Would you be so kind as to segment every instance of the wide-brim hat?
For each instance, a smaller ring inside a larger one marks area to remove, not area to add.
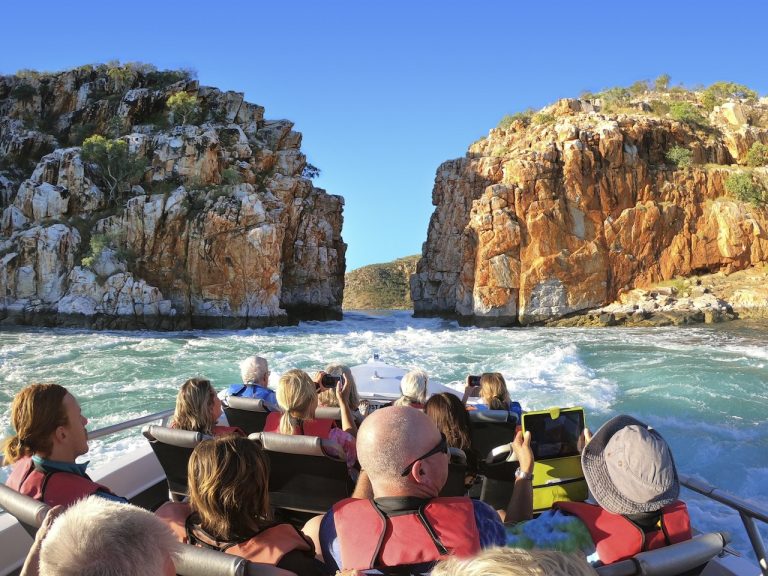
[[[624,514],[654,512],[677,500],[680,488],[678,476],[670,448],[660,434],[651,427],[628,415],[619,415],[606,422],[593,436],[582,453],[582,467],[590,492],[599,505],[610,512]]]

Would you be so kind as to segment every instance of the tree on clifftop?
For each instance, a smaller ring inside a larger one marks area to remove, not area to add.
[[[100,170],[102,176],[108,187],[108,204],[115,204],[129,185],[138,181],[146,169],[146,159],[138,157],[129,152],[127,142],[119,139],[107,139],[100,135],[95,135],[86,139],[83,143],[81,155],[84,161],[96,164]]]
[[[180,121],[181,126],[186,124],[188,120],[199,111],[198,101],[197,97],[186,92],[179,92],[172,95],[167,99],[166,103],[173,116],[174,123]]]

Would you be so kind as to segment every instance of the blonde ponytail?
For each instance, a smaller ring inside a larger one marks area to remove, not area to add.
[[[284,434],[294,434],[294,420],[306,420],[314,418],[314,410],[316,409],[318,400],[314,382],[303,370],[291,369],[281,376],[276,394],[278,403],[283,411],[279,426],[279,433]]]

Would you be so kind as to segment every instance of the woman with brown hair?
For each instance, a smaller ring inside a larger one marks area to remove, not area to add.
[[[465,485],[467,489],[473,485],[478,469],[478,456],[476,452],[471,446],[471,432],[469,418],[464,405],[458,397],[451,393],[440,393],[432,396],[428,399],[424,407],[424,411],[446,437],[448,446],[460,449],[464,452],[467,458],[467,475],[465,479]]]
[[[224,435],[200,443],[194,450],[188,463],[189,503],[168,502],[159,508],[155,514],[167,523],[181,542],[234,554],[255,562],[267,563],[303,575],[314,575],[323,573],[315,557],[314,545],[311,540],[290,524],[272,521],[268,490],[269,468],[266,455],[256,443],[236,435]]]
[[[85,426],[89,421],[83,416],[78,401],[63,387],[56,384],[32,384],[20,391],[15,397],[11,406],[11,424],[17,433],[4,442],[5,463],[14,465],[6,484],[18,492],[53,506],[58,505],[69,505],[79,499],[92,494],[123,502],[127,501],[113,494],[109,489],[90,480],[86,472],[86,464],[76,464],[76,458],[88,452],[88,434]]]
[[[243,431],[236,427],[220,426],[216,424],[222,413],[221,402],[209,380],[202,378],[191,378],[184,383],[178,392],[174,414],[172,420],[171,427],[183,430],[198,432],[208,435],[219,435],[233,433],[244,435]]]

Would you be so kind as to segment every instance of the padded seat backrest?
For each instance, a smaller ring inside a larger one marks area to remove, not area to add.
[[[597,573],[601,576],[632,576],[636,575],[651,576],[668,576],[680,574],[699,573],[697,569],[704,565],[722,552],[725,546],[730,540],[730,536],[726,533],[717,532],[698,535],[687,541],[674,544],[655,550],[639,553],[635,557],[608,565],[596,568]]]
[[[345,460],[329,456],[328,453],[341,453],[342,449],[338,444],[318,437],[297,435],[284,435],[272,432],[262,432],[249,435],[249,439],[259,442],[268,455],[270,462],[270,475],[269,484],[270,502],[274,508],[321,514],[326,512],[336,502],[351,495],[354,486],[348,472]]]
[[[473,449],[484,459],[490,451],[498,446],[512,442],[515,436],[518,423],[516,414],[502,410],[469,410],[469,416]],[[483,468],[481,462],[481,473]]]
[[[467,472],[467,460],[466,455],[461,449],[449,447],[449,458],[450,456],[448,478],[439,495],[444,497],[453,496],[462,496],[466,495],[465,481]]]
[[[223,408],[230,426],[236,426],[240,428],[247,434],[249,434],[262,431],[269,413],[275,411],[279,411],[279,407],[265,402],[261,399],[230,396],[227,399],[228,406]]]
[[[188,495],[187,468],[189,459],[194,448],[201,442],[212,437],[198,432],[175,429],[154,425],[143,428],[142,433],[148,440],[166,475],[171,499],[178,501]]]
[[[44,503],[22,494],[3,484],[0,484],[0,507],[18,520],[18,521],[33,538],[41,525],[50,507]]]
[[[175,562],[176,573],[182,576],[289,576],[293,573],[268,564],[250,562],[241,557],[214,550],[200,548],[190,545],[180,545]]]

